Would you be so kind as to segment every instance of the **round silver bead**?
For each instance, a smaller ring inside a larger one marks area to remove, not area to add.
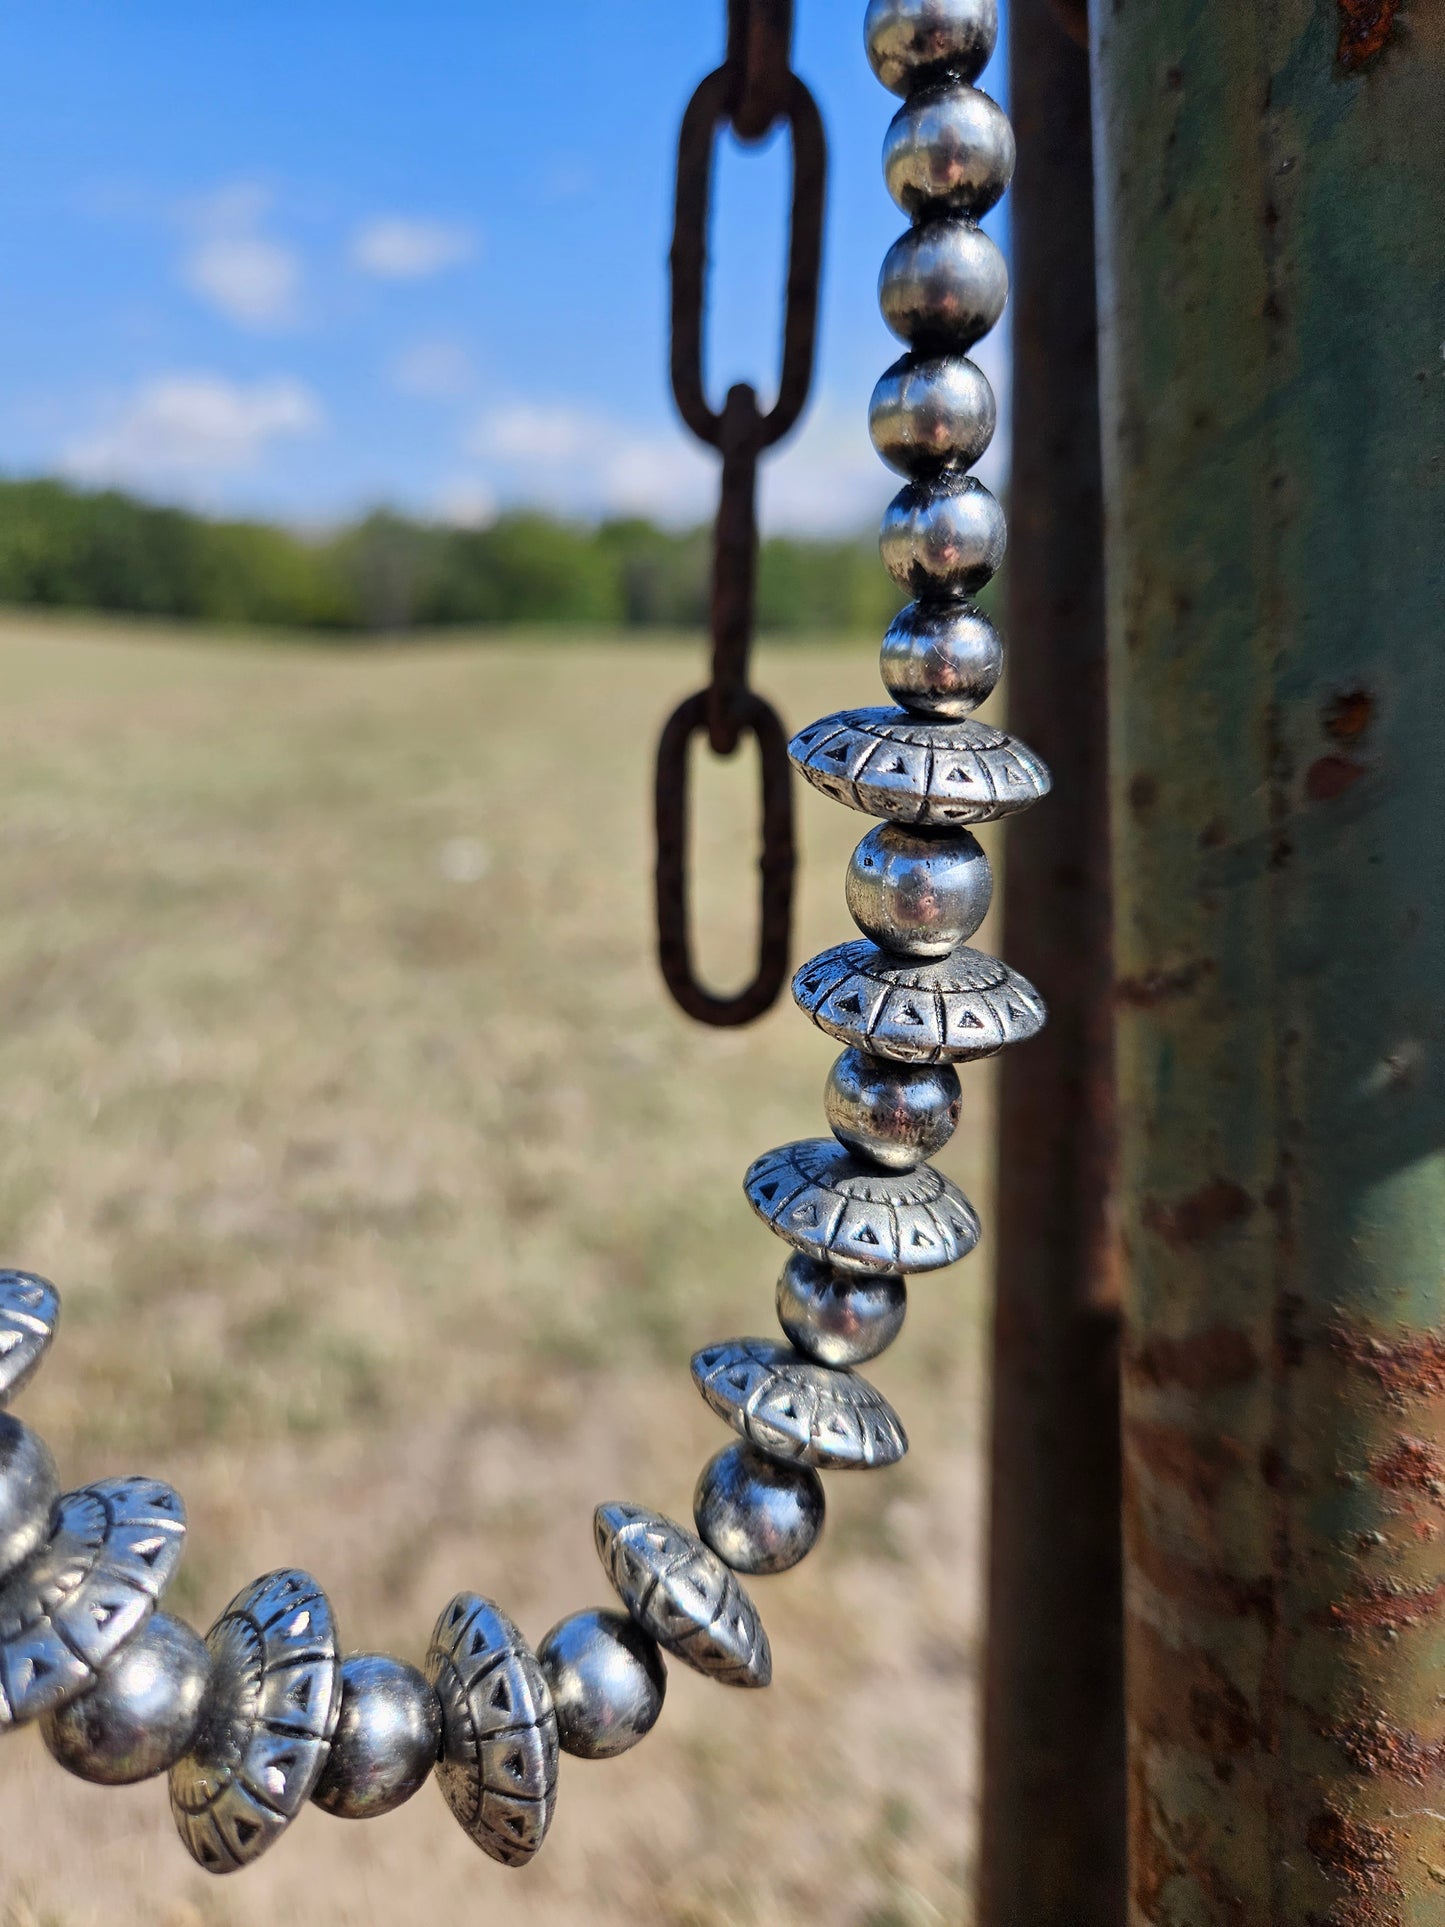
[[[93,1689],[61,1710],[47,1714],[40,1724],[46,1747],[59,1764],[80,1779],[103,1785],[128,1785],[166,1772],[188,1750],[200,1726],[211,1669],[210,1654],[203,1640],[187,1624],[157,1612],[104,1667]]]
[[[956,1130],[961,1103],[961,1089],[957,1073],[950,1064],[902,1065],[861,1050],[845,1050],[833,1065],[825,1089],[825,1113],[833,1133],[843,1145],[888,1170],[908,1171],[943,1147]]]
[[[936,211],[981,216],[998,202],[1011,180],[1016,160],[1015,138],[1007,115],[988,95],[970,87],[946,84],[914,94],[898,111],[885,136],[883,162],[887,190],[903,211],[916,219]]]
[[[723,1448],[702,1470],[694,1495],[694,1517],[700,1537],[731,1569],[752,1575],[778,1574],[798,1564],[816,1544],[823,1527],[825,1511],[823,1484],[816,1471],[805,1465],[771,1460],[743,1442]]]
[[[895,618],[884,636],[880,658],[881,677],[890,695],[907,709],[926,716],[950,720],[968,715],[993,692],[1005,666],[1003,641],[993,623],[974,603],[964,600],[911,602]]]
[[[1000,502],[975,478],[944,477],[942,484],[910,483],[895,496],[885,513],[880,532],[880,553],[886,568],[899,586],[915,596],[932,597],[970,593],[984,587],[1003,561],[1007,536],[1006,519]]]
[[[359,1654],[346,1658],[341,1670],[341,1709],[325,1765],[312,1796],[313,1803],[336,1817],[359,1819],[379,1817],[401,1806],[422,1786],[438,1759],[443,1715],[436,1692],[417,1668],[387,1655]]]
[[[881,1354],[901,1332],[907,1308],[906,1288],[903,1279],[882,1274],[845,1273],[800,1253],[793,1253],[779,1277],[776,1300],[779,1323],[797,1352],[823,1365],[846,1369]]]
[[[966,351],[996,324],[1006,305],[1009,283],[1006,261],[995,243],[966,217],[943,217],[910,229],[895,242],[885,257],[879,278],[879,304],[885,323],[894,334],[916,348],[943,353]]]
[[[968,830],[920,833],[895,823],[882,823],[865,836],[854,851],[846,875],[845,892],[848,909],[858,927],[880,947],[904,956],[931,959],[945,958],[979,928],[987,913],[992,899],[992,871],[982,847]]]
[[[6,1576],[39,1551],[49,1538],[53,1512],[60,1495],[57,1468],[47,1446],[39,1435],[8,1414],[0,1412],[0,1577]]]
[[[555,1705],[562,1749],[577,1757],[596,1760],[615,1757],[630,1749],[653,1728],[661,1712],[666,1690],[666,1667],[657,1643],[631,1617],[604,1609],[575,1613],[555,1625],[541,1642],[536,1653]]]
[[[998,36],[998,0],[870,0],[865,19],[865,39],[869,61],[878,79],[889,91],[902,95],[932,76],[947,72],[971,80],[981,71],[993,52]]]
[[[987,378],[974,363],[961,356],[923,357],[908,355],[889,368],[876,385],[870,406],[869,429],[876,451],[893,469],[910,476],[926,475],[948,466],[967,468],[981,457],[992,439],[997,423],[996,399]]]

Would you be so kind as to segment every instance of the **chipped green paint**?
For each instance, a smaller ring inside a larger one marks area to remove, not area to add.
[[[1445,1912],[1445,792],[1445,7],[1426,0],[1383,10],[1366,59],[1343,58],[1338,0],[1100,0],[1095,19],[1121,1118],[1121,1233],[1126,1254],[1125,1443],[1132,1922],[1138,1927],[1439,1927]]]

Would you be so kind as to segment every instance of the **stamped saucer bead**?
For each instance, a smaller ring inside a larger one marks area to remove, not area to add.
[[[0,1271],[0,1406],[4,1406],[33,1376],[53,1339],[60,1312],[59,1294],[47,1280],[27,1272],[5,1269]]]
[[[341,1708],[323,1771],[311,1796],[313,1803],[337,1818],[364,1819],[379,1817],[400,1807],[420,1789],[436,1765],[441,1739],[441,1708],[433,1687],[415,1666],[383,1654],[354,1654],[341,1666]]]
[[[630,1615],[595,1609],[572,1614],[553,1627],[538,1645],[537,1656],[555,1707],[562,1750],[576,1757],[595,1760],[617,1757],[638,1743],[655,1725],[663,1707],[667,1682],[666,1667],[657,1643]]]
[[[760,1688],[770,1684],[772,1669],[770,1645],[755,1606],[730,1571],[700,1539],[666,1517],[641,1506],[614,1502],[597,1507],[594,1519],[595,1540],[604,1568],[633,1619],[665,1649],[710,1678],[741,1688]]]
[[[124,1786],[167,1772],[192,1745],[203,1717],[212,1661],[206,1644],[189,1626],[165,1613],[155,1613],[103,1668],[95,1685],[84,1695],[41,1720],[42,1737],[51,1756],[72,1775],[97,1784]]]

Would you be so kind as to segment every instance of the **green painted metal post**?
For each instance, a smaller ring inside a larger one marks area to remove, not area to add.
[[[1124,1415],[1132,1922],[1408,1927],[1445,1922],[1445,360],[1445,5],[1425,0],[1098,0],[1094,46],[1101,258],[1125,1313]]]

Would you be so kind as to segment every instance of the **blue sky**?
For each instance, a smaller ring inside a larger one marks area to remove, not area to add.
[[[666,261],[676,127],[691,87],[721,57],[725,0],[550,0],[545,9],[485,0],[213,0],[194,8],[124,0],[9,0],[0,28],[6,83],[0,134],[0,472],[118,483],[158,499],[321,524],[383,500],[435,517],[477,521],[518,500],[583,515],[636,511],[683,523],[710,514],[716,471],[676,422],[665,381]],[[903,222],[883,190],[877,154],[893,103],[869,72],[861,47],[862,0],[798,0],[795,64],[816,92],[829,130],[832,166],[818,378],[809,417],[771,464],[762,499],[768,526],[805,531],[857,530],[875,518],[891,489],[865,434],[871,383],[898,351],[875,312],[876,267]],[[772,381],[781,290],[786,156],[776,140],[769,149],[723,152],[718,173],[709,378],[716,395],[733,379]],[[978,357],[999,376],[1005,347],[991,341]],[[984,83],[1002,88],[1002,53]]]

